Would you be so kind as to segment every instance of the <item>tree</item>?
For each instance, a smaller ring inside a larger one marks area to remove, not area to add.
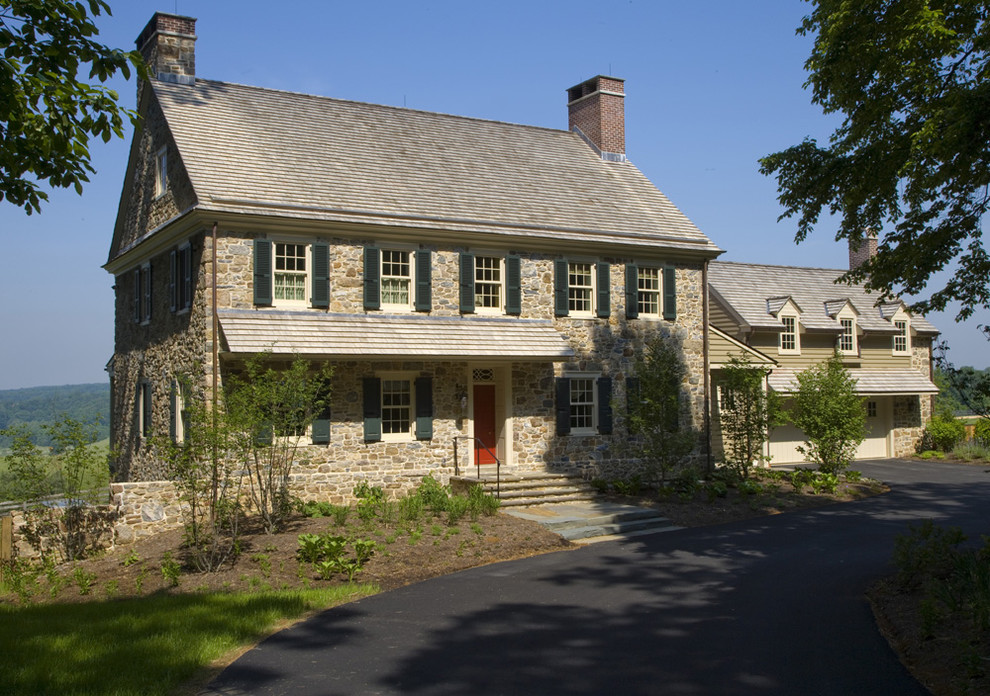
[[[838,473],[847,467],[855,455],[857,447],[865,438],[865,412],[862,398],[856,394],[854,381],[843,364],[840,355],[834,354],[828,360],[798,373],[797,378],[799,387],[794,399],[794,409],[790,416],[793,423],[804,432],[807,446],[799,446],[797,450],[819,465],[820,470],[830,473]]]
[[[630,387],[628,420],[630,432],[637,436],[637,442],[644,464],[650,473],[659,474],[660,484],[664,485],[669,474],[684,463],[699,441],[699,435],[695,430],[681,427],[682,399],[681,393],[686,371],[680,352],[674,344],[659,335],[647,342],[634,367],[634,379]]]
[[[842,277],[887,294],[920,295],[939,270],[956,265],[958,269],[945,284],[914,304],[915,311],[943,310],[951,300],[962,303],[956,320],[968,318],[977,307],[990,307],[990,262],[982,238],[982,224],[990,199],[990,7],[982,0],[860,0],[815,0],[815,9],[804,20],[797,33],[816,36],[813,50],[805,65],[814,100],[827,113],[842,113],[843,121],[823,147],[813,139],[761,159],[761,173],[776,176],[783,218],[798,216],[797,243],[808,237],[824,211],[840,217],[836,239],[861,240],[867,231],[881,232],[877,255],[867,263]]]
[[[748,477],[749,469],[754,464],[769,461],[770,457],[765,452],[764,447],[769,437],[770,429],[779,423],[780,410],[779,399],[776,393],[765,388],[765,380],[769,370],[750,364],[747,359],[733,357],[720,372],[720,420],[726,464],[733,468],[742,477]]]
[[[242,372],[228,376],[224,398],[229,423],[238,432],[245,459],[252,502],[261,519],[266,532],[273,533],[280,529],[291,511],[289,481],[297,450],[305,434],[306,427],[329,409],[331,369],[329,365],[320,366],[315,372],[308,361],[298,358],[285,367],[272,364],[270,353],[262,353],[248,358]]]
[[[144,63],[139,53],[108,48],[94,39],[99,34],[92,18],[111,9],[105,0],[0,0],[0,200],[5,199],[29,213],[40,212],[42,202],[48,199],[38,182],[59,188],[73,187],[79,193],[93,171],[88,148],[90,137],[100,137],[106,143],[112,136],[123,137],[123,116],[136,120],[136,114],[117,105],[118,93],[101,85],[118,72],[129,79],[131,65],[144,76]],[[79,76],[88,67],[88,78]]]
[[[990,418],[990,369],[979,370],[967,365],[957,369],[948,357],[949,346],[943,341],[934,346],[933,357],[935,364],[935,381],[940,390],[936,398],[936,412],[944,413],[948,417],[952,417],[956,412],[968,410],[985,418]]]

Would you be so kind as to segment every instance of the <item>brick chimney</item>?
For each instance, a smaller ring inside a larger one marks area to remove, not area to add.
[[[136,44],[148,67],[149,75],[155,79],[183,84],[195,84],[195,18],[158,12],[151,19],[136,40]],[[142,87],[139,82],[138,89],[139,101]]]
[[[873,257],[877,254],[878,246],[878,240],[876,232],[868,230],[860,240],[849,239],[848,245],[849,261],[849,269],[854,270]]]
[[[578,132],[605,159],[611,161],[625,161],[624,100],[624,79],[599,75],[567,90],[568,104],[569,129]]]

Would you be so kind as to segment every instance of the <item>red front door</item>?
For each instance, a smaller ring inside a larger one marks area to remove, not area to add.
[[[476,439],[475,444],[475,463],[483,465],[497,463],[494,455],[497,445],[495,403],[495,385],[474,385],[473,392],[474,434]]]

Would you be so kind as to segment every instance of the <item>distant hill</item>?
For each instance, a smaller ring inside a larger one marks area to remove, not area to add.
[[[28,427],[34,435],[35,444],[44,446],[51,444],[42,427],[65,415],[85,423],[91,423],[98,420],[98,439],[109,438],[109,383],[104,383],[39,387],[9,390],[0,390],[0,429],[21,425]],[[0,437],[0,448],[9,445],[6,438]]]

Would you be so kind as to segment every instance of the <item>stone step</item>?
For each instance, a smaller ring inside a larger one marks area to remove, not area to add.
[[[655,510],[600,502],[587,504],[577,503],[570,504],[549,504],[528,508],[508,508],[506,513],[535,521],[568,540],[580,543],[591,543],[620,536],[625,537],[671,531],[679,529]]]
[[[594,500],[595,495],[581,492],[573,492],[554,495],[537,495],[526,497],[505,497],[504,495],[500,498],[501,508],[533,506],[544,505],[565,502],[586,502]]]

